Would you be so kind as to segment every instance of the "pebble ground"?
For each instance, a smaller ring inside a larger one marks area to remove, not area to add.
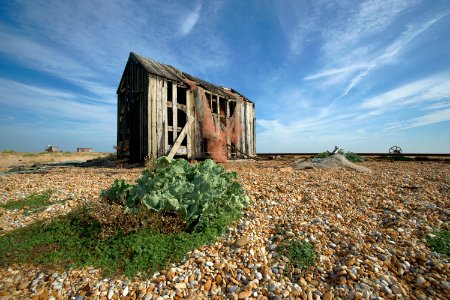
[[[450,299],[450,259],[429,249],[424,238],[436,228],[449,229],[450,164],[435,162],[366,162],[361,164],[371,169],[371,173],[361,173],[349,169],[311,170],[292,170],[286,161],[246,161],[226,163],[226,169],[237,171],[248,194],[253,201],[240,222],[228,228],[227,234],[215,243],[198,249],[188,254],[182,262],[170,266],[147,279],[118,277],[104,278],[101,270],[89,268],[56,271],[34,265],[13,265],[0,267],[0,299],[244,299]],[[51,169],[47,174],[14,174],[0,176],[0,203],[23,199],[27,194],[53,189],[56,203],[44,211],[25,216],[21,210],[10,211],[0,208],[0,235],[38,220],[65,213],[77,206],[90,201],[98,201],[98,190],[106,188],[117,178],[132,180],[140,176],[142,168],[71,168]],[[315,265],[305,270],[290,267],[288,259],[277,252],[277,244],[293,236],[299,236],[313,243],[319,256]]]

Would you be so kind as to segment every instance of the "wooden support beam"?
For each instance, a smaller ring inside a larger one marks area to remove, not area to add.
[[[168,155],[168,158],[173,158],[176,154],[183,140],[186,136],[188,132],[188,129],[192,122],[193,122],[193,118],[188,117],[188,121],[185,125],[183,129],[172,147]]]
[[[162,124],[163,130],[163,140],[162,144],[164,145],[164,149],[163,151],[165,154],[167,150],[168,151],[169,146],[168,139],[168,132],[167,128],[168,124],[167,107],[168,84],[167,80],[163,80],[162,95],[162,118],[163,126]]]
[[[195,101],[195,93],[192,91],[186,90],[187,110],[186,114],[188,119],[188,120],[192,120],[191,122],[187,122],[188,126],[187,137],[187,158],[192,160],[195,156],[195,126],[194,122],[195,118],[195,109],[194,105]]]
[[[156,104],[157,82],[156,77],[149,77],[149,83],[150,81],[149,88],[149,116],[150,120],[149,125],[150,126],[149,131],[149,149],[152,158],[157,158],[157,121]]]
[[[226,112],[225,110],[226,126],[228,130],[230,127],[230,103],[227,98],[226,101]],[[228,133],[226,142],[229,146],[231,143],[231,139],[229,134]],[[231,158],[231,149],[228,149],[227,154],[228,159]]]
[[[178,108],[177,103],[177,85],[175,81],[172,85],[172,96],[174,98],[170,100],[172,100],[173,107],[172,105],[172,110],[173,122],[172,120],[173,128],[176,130],[173,130],[173,141],[170,142],[176,143],[175,142],[177,138],[178,134],[177,130],[178,126],[177,119],[178,121],[177,112]]]

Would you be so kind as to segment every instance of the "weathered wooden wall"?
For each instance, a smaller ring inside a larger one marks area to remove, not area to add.
[[[135,160],[143,160],[148,150],[148,144],[146,143],[147,129],[145,125],[147,121],[147,91],[148,87],[147,80],[147,73],[145,69],[136,62],[129,60],[125,69],[118,91],[118,117],[117,122],[118,128],[117,145],[126,149],[123,154]]]
[[[124,146],[128,149],[123,154],[134,160],[144,160],[145,156],[156,157],[167,155],[183,155],[189,159],[205,157],[205,146],[201,131],[201,127],[196,115],[195,100],[195,92],[188,90],[184,83],[175,81],[159,76],[150,74],[138,63],[130,59],[127,64],[118,91],[118,129],[117,140],[118,146]],[[236,103],[235,110],[239,110],[239,121],[243,132],[240,143],[235,147],[239,150],[232,157],[246,157],[242,152],[248,155],[255,155],[254,110],[254,104],[247,101],[236,101],[233,97],[225,98],[208,92],[210,99],[210,106],[218,124],[228,125],[231,114],[230,105]],[[185,119],[182,114],[186,115]]]

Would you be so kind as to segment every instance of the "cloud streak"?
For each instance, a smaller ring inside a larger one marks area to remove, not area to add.
[[[194,27],[197,23],[199,19],[202,6],[200,3],[193,11],[189,13],[185,20],[181,23],[180,31],[182,35],[187,35],[192,31]]]
[[[443,74],[420,80],[415,81],[401,86],[368,99],[364,100],[360,106],[363,109],[376,109],[392,107],[397,107],[409,105],[426,101],[436,101],[444,99],[450,99],[450,74]]]
[[[4,110],[7,107],[9,111],[18,113],[21,115],[25,113],[30,114],[37,118],[30,118],[30,120],[39,120],[44,118],[52,122],[65,121],[74,121],[87,122],[95,125],[96,129],[112,132],[115,130],[115,106],[89,103],[81,103],[78,99],[83,96],[54,89],[38,87],[2,78],[0,78],[0,93],[4,95],[9,95],[9,97],[0,97],[0,103]]]

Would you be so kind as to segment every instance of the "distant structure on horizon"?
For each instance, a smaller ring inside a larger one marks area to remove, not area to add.
[[[49,145],[45,148],[46,153],[47,152],[57,153],[62,152],[59,148],[60,147]]]
[[[94,152],[94,149],[92,148],[77,148],[77,152],[87,152],[89,153]]]
[[[190,159],[200,159],[211,156],[215,160],[221,161],[231,158],[244,158],[256,155],[255,138],[255,104],[236,90],[219,86],[200,79],[172,67],[141,56],[131,52],[117,90],[118,99],[117,132],[117,153],[119,157],[127,157],[133,160],[143,161],[147,156],[154,158],[166,155],[172,157],[176,155]]]

